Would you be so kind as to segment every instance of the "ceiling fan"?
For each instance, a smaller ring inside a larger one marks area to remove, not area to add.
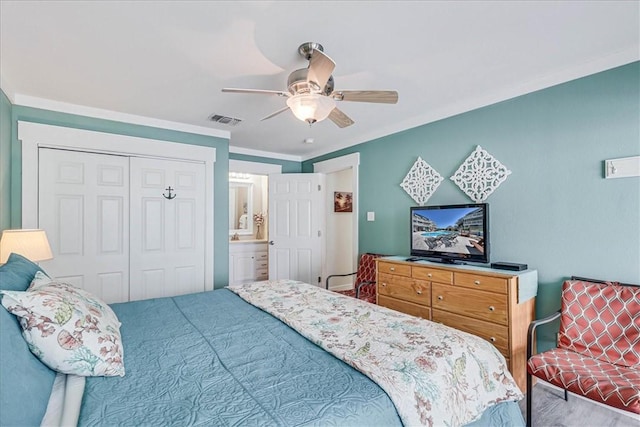
[[[352,125],[354,121],[336,107],[336,101],[345,101],[394,104],[399,100],[397,91],[353,90],[334,90],[334,80],[332,74],[335,67],[335,62],[325,54],[322,44],[312,42],[306,42],[299,46],[298,53],[310,62],[308,68],[299,69],[294,71],[289,75],[287,83],[289,91],[231,88],[222,88],[224,92],[276,95],[286,97],[287,106],[265,117],[261,121],[271,118],[290,109],[297,118],[310,124],[321,121],[328,118],[338,126],[342,128]]]

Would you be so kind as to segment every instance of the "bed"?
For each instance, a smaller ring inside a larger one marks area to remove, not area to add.
[[[354,310],[359,314],[349,322],[367,326],[368,319],[383,316],[400,323],[414,318],[312,286],[290,281],[257,283],[196,294],[111,305],[121,324],[120,330],[124,352],[125,376],[84,376],[56,374],[31,354],[22,337],[20,327],[14,316],[0,308],[2,369],[0,425],[220,425],[264,425],[297,426],[301,425],[380,426],[443,424],[422,407],[416,418],[411,418],[412,396],[403,403],[393,396],[400,386],[392,381],[380,385],[372,380],[385,370],[376,370],[381,355],[377,346],[386,339],[367,340],[366,334],[350,327],[341,344],[328,330],[343,329],[345,318],[327,311],[327,304],[302,304],[311,298],[323,300],[334,308]],[[497,378],[480,378],[482,383],[504,391],[476,404],[477,419],[468,425],[525,425],[516,401],[523,396],[507,372]],[[25,289],[38,267],[20,261],[21,279],[11,277],[12,290]],[[0,287],[7,290],[8,271],[13,266],[6,264],[0,268]],[[471,378],[459,377],[456,383],[463,401],[467,392],[460,384],[473,383]],[[451,405],[446,396],[432,402],[434,407]],[[453,373],[460,374],[465,367],[455,363],[451,367]],[[312,330],[295,330],[303,323],[311,324]],[[360,339],[372,341],[368,347],[360,344]],[[405,369],[401,374],[410,377],[415,374]],[[292,299],[291,294],[301,294],[302,300]],[[472,365],[472,356],[467,356],[466,366]],[[373,359],[375,367],[366,365]],[[376,359],[369,357],[378,351]]]

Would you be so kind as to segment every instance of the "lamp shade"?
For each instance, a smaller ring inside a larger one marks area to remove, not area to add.
[[[51,250],[45,231],[40,229],[19,229],[17,230],[4,230],[0,239],[0,264],[5,263],[11,253],[19,254],[34,262],[48,260],[53,258]]]
[[[334,100],[331,98],[326,96],[310,93],[312,94],[299,94],[288,98],[286,102],[289,107],[297,118],[310,124],[321,121],[327,118],[336,105]]]

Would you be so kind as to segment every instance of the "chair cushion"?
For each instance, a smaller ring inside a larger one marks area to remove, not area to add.
[[[375,282],[370,284],[362,285],[360,288],[360,299],[369,298],[373,298],[375,301],[376,293],[376,286]]]
[[[355,282],[356,284],[364,282],[375,282],[376,278],[376,259],[384,255],[368,253],[363,253],[360,258]]]
[[[358,268],[355,282],[356,286],[364,282],[371,282],[371,283],[360,286],[360,292],[359,299],[364,300],[371,303],[376,304],[376,259],[386,255],[371,253],[365,253],[360,256]],[[355,289],[343,291],[336,291],[344,295],[355,297],[356,293]]]
[[[570,280],[563,283],[560,333],[558,347],[582,354],[613,364],[640,369],[640,287],[593,283],[585,281]]]
[[[535,355],[530,358],[527,365],[527,369],[530,374],[574,393],[619,409],[640,414],[640,373],[637,369],[617,365],[582,355],[572,351],[558,348]]]

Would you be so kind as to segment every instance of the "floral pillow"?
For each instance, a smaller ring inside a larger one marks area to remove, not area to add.
[[[3,306],[10,312],[17,316],[23,329],[23,335],[31,351],[46,365],[59,372],[84,376],[124,376],[123,351],[119,328],[120,324],[115,314],[108,305],[88,292],[68,284],[53,281],[38,271],[31,285],[25,292],[13,291],[0,291]]]

